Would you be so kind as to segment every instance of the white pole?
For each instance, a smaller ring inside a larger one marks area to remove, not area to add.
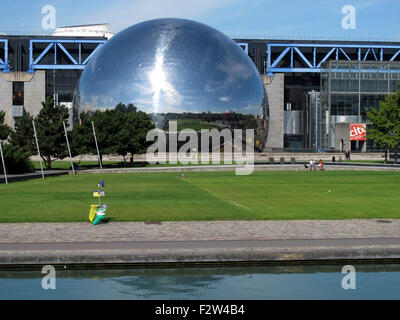
[[[70,149],[68,137],[66,128],[65,123],[63,120],[63,125],[66,139],[69,155],[71,163],[72,170],[74,175],[75,175],[75,172],[73,163]]]
[[[91,121],[92,125],[93,133],[95,141],[97,151],[98,155],[99,162],[101,171],[103,170],[102,168],[102,164],[101,162],[99,150],[97,142],[96,134],[94,125],[93,121]]]
[[[40,152],[37,136],[34,120],[32,120],[33,127],[34,131],[34,135],[36,143],[38,154],[41,170],[42,177],[44,180],[44,175],[42,161],[41,157]]]
[[[1,142],[0,140],[0,150],[3,167],[5,180],[6,185],[7,184],[8,184],[7,174],[6,171],[5,163],[3,153]]]

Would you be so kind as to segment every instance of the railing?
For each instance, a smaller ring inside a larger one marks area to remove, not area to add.
[[[390,43],[400,43],[400,37],[383,38],[381,37],[352,37],[318,36],[299,36],[293,35],[289,36],[267,35],[255,34],[251,35],[237,34],[228,34],[228,37],[235,40],[249,40],[249,39],[281,41],[320,41],[355,42],[367,42]]]

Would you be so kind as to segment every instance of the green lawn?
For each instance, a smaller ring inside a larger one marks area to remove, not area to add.
[[[112,221],[154,221],[177,220],[223,220],[246,219],[338,219],[361,218],[400,218],[400,172],[352,171],[337,171],[313,172],[305,171],[258,171],[248,176],[237,176],[232,172],[187,172],[184,179],[180,179],[177,173],[86,174],[55,177],[0,185],[0,222],[88,221],[89,205],[97,203],[97,199],[92,198],[92,191],[97,189],[96,185],[100,179],[104,179],[106,185],[104,203],[109,204],[108,215]]]

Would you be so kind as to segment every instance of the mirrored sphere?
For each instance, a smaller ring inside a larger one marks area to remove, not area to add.
[[[92,58],[82,73],[74,98],[74,106],[81,110],[114,108],[120,102],[126,105],[132,104],[139,110],[150,114],[158,127],[164,129],[169,120],[179,120],[181,124],[198,131],[203,128],[255,129],[255,144],[258,150],[263,147],[267,138],[268,118],[268,105],[266,95],[261,78],[253,63],[240,46],[219,31],[201,23],[184,19],[175,19],[168,18],[147,21],[131,26],[112,37]]]

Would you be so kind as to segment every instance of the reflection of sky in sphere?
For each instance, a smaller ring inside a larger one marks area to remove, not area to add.
[[[91,60],[82,74],[77,93],[79,97],[74,103],[81,108],[111,108],[121,102],[125,104],[132,103],[140,110],[150,113],[212,112],[217,113],[233,111],[238,113],[259,115],[264,97],[264,91],[261,79],[254,65],[239,46],[219,31],[197,22],[180,19],[157,19],[132,26],[122,31],[109,40],[99,52]]]

